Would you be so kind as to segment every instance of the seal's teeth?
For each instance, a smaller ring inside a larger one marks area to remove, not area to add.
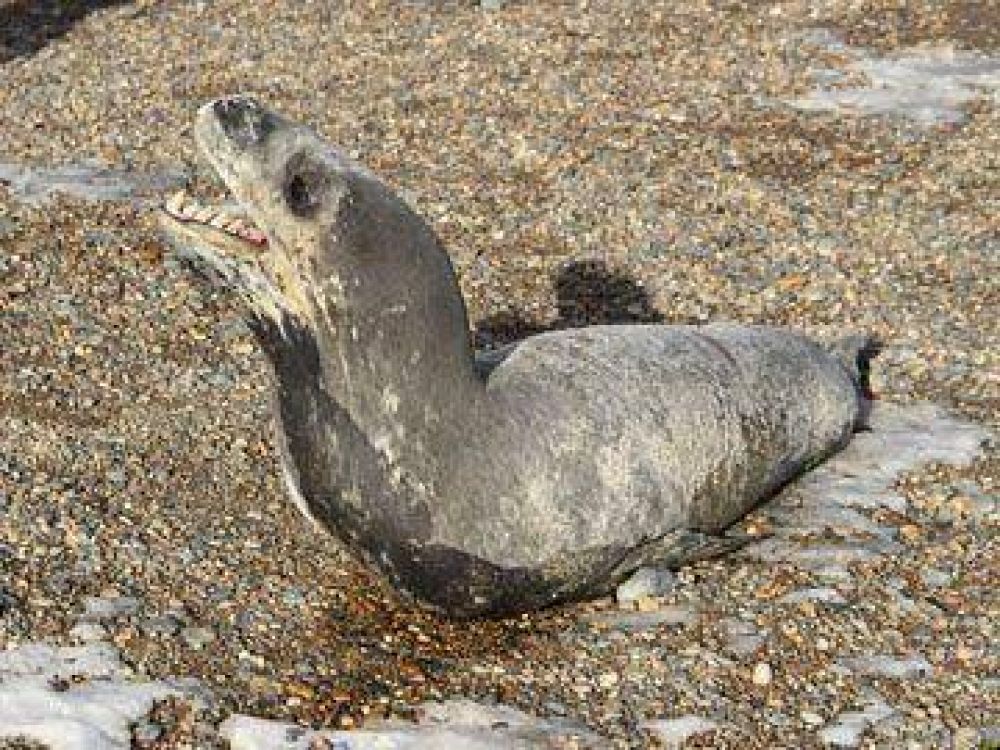
[[[232,212],[226,207],[213,207],[202,204],[182,190],[169,196],[162,206],[171,215],[180,220],[210,226],[223,231],[248,243],[265,247],[268,243],[267,236],[255,226],[249,223],[241,216]]]

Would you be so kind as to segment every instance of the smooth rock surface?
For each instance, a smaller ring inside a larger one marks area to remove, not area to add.
[[[845,449],[791,485],[775,499],[758,510],[774,527],[772,535],[741,550],[739,555],[764,561],[787,561],[807,569],[819,571],[877,559],[899,549],[893,533],[873,522],[865,513],[878,507],[901,513],[906,507],[906,499],[893,489],[897,478],[921,465],[935,461],[958,466],[968,465],[978,456],[991,433],[987,428],[954,417],[941,407],[929,403],[897,404],[876,401],[869,417],[870,430],[857,433]],[[796,538],[805,532],[821,536],[832,530],[850,540],[849,544],[828,543],[804,545]]]
[[[756,651],[766,640],[767,635],[757,630],[753,624],[736,618],[729,618],[722,623],[726,638],[725,648],[727,652],[736,657],[744,657]]]
[[[868,702],[862,710],[841,713],[827,726],[821,730],[818,735],[821,742],[828,746],[853,748],[858,746],[865,731],[871,726],[887,719],[895,714],[895,710],[881,699],[875,699]]]
[[[98,622],[84,620],[79,622],[70,630],[69,635],[79,641],[85,642],[100,641],[107,637],[107,630]]]
[[[681,605],[665,605],[654,610],[645,612],[615,612],[590,615],[585,618],[589,622],[598,623],[614,629],[626,632],[639,632],[651,630],[665,625],[682,626],[694,622],[697,617],[697,612],[693,607]]]
[[[131,198],[159,196],[163,191],[175,189],[185,181],[185,175],[178,171],[165,171],[161,173],[141,173],[107,167],[96,162],[54,167],[42,167],[0,162],[0,183],[6,183],[18,200],[34,205],[41,205],[51,201],[56,194],[63,194],[90,201],[111,201]]]
[[[920,656],[901,658],[885,655],[868,655],[841,660],[844,665],[856,672],[868,676],[901,679],[928,677],[933,674],[934,668],[926,659]]]
[[[43,644],[31,644],[0,652],[0,739],[22,736],[43,743],[53,750],[125,750],[131,746],[130,725],[149,711],[154,701],[182,691],[178,687],[152,681],[132,681],[133,673],[120,659],[117,650],[109,643],[92,643],[76,647],[55,647]]]
[[[688,715],[682,717],[646,722],[643,726],[669,750],[679,750],[689,738],[707,734],[717,731],[721,726],[716,722],[696,715]]]
[[[84,602],[84,611],[79,618],[83,621],[95,621],[125,617],[129,616],[138,611],[140,604],[138,600],[132,597],[85,597]]]
[[[982,97],[997,99],[1000,95],[1000,57],[971,50],[960,50],[950,45],[930,46],[899,51],[891,56],[879,57],[867,51],[841,44],[832,36],[818,33],[815,40],[850,59],[847,72],[864,75],[870,83],[864,86],[817,89],[806,96],[788,101],[791,105],[804,110],[838,110],[869,115],[888,115],[903,116],[927,125],[964,120],[963,105]],[[839,81],[840,75],[834,72],[834,81]]]
[[[468,700],[455,700],[437,704],[425,704],[417,708],[418,723],[388,722],[376,728],[351,731],[312,730],[286,723],[243,716],[232,716],[220,726],[220,735],[231,744],[232,750],[312,750],[317,747],[331,747],[337,750],[483,750],[533,750],[544,747],[603,748],[607,742],[585,729],[563,721],[543,720],[507,707],[482,705]]]

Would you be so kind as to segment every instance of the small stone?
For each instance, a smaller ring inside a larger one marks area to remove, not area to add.
[[[912,543],[917,541],[924,535],[924,529],[918,525],[912,524],[908,524],[900,527],[900,535],[907,541]]]
[[[757,631],[752,624],[736,618],[730,618],[722,622],[726,632],[726,643],[725,648],[728,653],[737,657],[745,657],[756,651],[766,640],[765,635]]]
[[[131,597],[86,597],[84,601],[84,612],[80,619],[88,621],[107,619],[117,619],[133,615],[139,608],[139,601]]]
[[[180,631],[181,637],[189,647],[196,650],[200,650],[215,640],[215,635],[212,630],[202,627],[186,627]]]
[[[980,733],[976,728],[961,727],[954,730],[952,737],[952,748],[955,750],[975,750],[980,740]]]
[[[790,593],[779,599],[778,603],[786,604],[793,603],[818,602],[834,605],[843,605],[847,603],[843,596],[835,589],[831,588],[822,587],[820,588],[810,588],[798,590]]]
[[[933,666],[923,657],[898,658],[885,655],[867,655],[843,660],[844,665],[858,673],[870,676],[883,677],[898,679],[908,679],[931,676],[934,671]]]
[[[972,662],[976,658],[977,654],[971,649],[963,645],[958,645],[955,650],[955,656],[956,660],[966,663]]]
[[[601,688],[609,688],[618,684],[619,680],[618,674],[613,672],[609,672],[599,675],[598,682]]]
[[[920,572],[921,579],[928,587],[935,588],[940,588],[948,585],[952,580],[952,576],[946,572],[938,569],[930,568]]]
[[[593,624],[626,632],[640,632],[654,629],[662,625],[687,625],[696,619],[697,613],[692,607],[675,605],[658,607],[655,611],[645,612],[619,612],[603,613],[587,616],[586,621]]]
[[[641,612],[651,612],[656,611],[659,607],[659,603],[656,598],[648,596],[643,596],[635,601],[635,608]]]
[[[773,676],[773,671],[771,665],[766,662],[758,662],[754,667],[752,674],[752,681],[755,685],[762,686],[766,686],[771,683]]]
[[[140,627],[141,631],[146,635],[150,637],[167,637],[176,635],[181,630],[181,624],[176,617],[169,615],[151,617],[141,623]]]
[[[676,584],[676,577],[671,571],[644,567],[635,571],[632,576],[618,586],[616,592],[616,598],[619,605],[628,605],[638,602],[644,598],[665,596],[673,590]]]
[[[820,715],[810,711],[802,711],[800,717],[805,724],[812,726],[818,726],[824,724],[824,719]]]
[[[161,736],[163,732],[162,727],[155,723],[148,721],[141,721],[133,726],[132,733],[133,747],[137,747],[142,748],[151,745],[157,741]]]
[[[88,642],[99,641],[103,639],[107,636],[107,631],[99,622],[83,620],[79,622],[70,630],[69,635],[73,638],[82,642]]]

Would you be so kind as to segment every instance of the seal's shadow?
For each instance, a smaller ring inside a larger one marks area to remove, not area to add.
[[[570,261],[553,276],[552,285],[556,296],[558,315],[554,320],[547,322],[533,321],[517,310],[504,311],[483,319],[476,325],[473,334],[476,349],[493,349],[544,331],[603,324],[648,323],[661,323],[665,321],[664,315],[653,306],[646,291],[627,275],[611,269],[602,260]]]
[[[129,0],[15,0],[7,3],[0,2],[0,63],[5,63],[18,57],[33,55],[51,41],[64,35],[79,21],[93,11],[112,6],[125,4]]]

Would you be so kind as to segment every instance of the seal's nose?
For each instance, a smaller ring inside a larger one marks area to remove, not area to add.
[[[244,96],[234,96],[217,100],[212,103],[212,110],[224,134],[242,148],[247,148],[261,143],[273,128],[270,114],[261,104],[254,99]]]

